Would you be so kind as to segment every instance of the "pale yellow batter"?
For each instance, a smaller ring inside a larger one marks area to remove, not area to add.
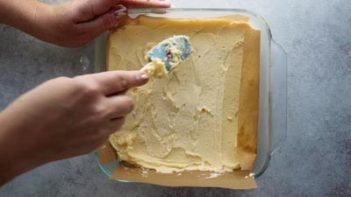
[[[256,150],[256,136],[258,116],[259,47],[259,32],[251,28],[244,19],[226,18],[187,20],[156,19],[144,17],[128,20],[125,26],[117,30],[110,35],[108,43],[108,70],[132,70],[139,69],[147,63],[144,58],[147,51],[157,43],[174,35],[189,35],[193,50],[191,57],[177,67],[172,72],[161,77],[152,77],[146,86],[133,89],[127,93],[134,98],[136,109],[127,117],[126,122],[122,129],[110,137],[110,143],[115,148],[120,159],[137,166],[153,169],[159,172],[177,172],[185,170],[193,170],[222,172],[243,169],[250,169],[254,161]]]
[[[154,77],[162,77],[169,73],[168,72],[165,65],[161,60],[156,58],[157,59],[151,60],[153,61],[145,65],[142,69],[143,70],[149,75],[147,76]]]

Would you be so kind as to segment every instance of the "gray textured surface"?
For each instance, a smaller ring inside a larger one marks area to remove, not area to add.
[[[0,196],[84,196],[88,197],[99,196],[351,196],[351,48],[351,4],[349,0],[336,0],[330,1],[306,0],[302,1],[288,0],[206,0],[174,0],[174,4],[178,7],[219,7],[232,8],[237,7],[250,9],[263,16],[270,24],[274,37],[287,51],[289,60],[288,85],[288,132],[286,144],[272,159],[270,166],[264,175],[258,179],[258,189],[251,191],[234,191],[222,189],[182,188],[168,188],[141,184],[113,182],[109,180],[100,172],[92,155],[84,156],[49,164],[22,175],[0,189]],[[80,55],[84,53],[92,55],[92,46],[87,46],[80,49],[63,49],[36,40],[9,27],[0,26],[0,109],[4,107],[23,92],[28,90],[43,81],[61,75],[72,76],[83,72],[79,62]]]

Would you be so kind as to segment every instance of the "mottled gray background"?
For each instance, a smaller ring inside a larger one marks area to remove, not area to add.
[[[258,189],[250,191],[234,191],[223,189],[179,188],[170,188],[141,184],[112,182],[101,173],[92,155],[89,155],[52,163],[22,175],[0,189],[0,196],[14,197],[19,196],[84,196],[88,197],[99,196],[351,196],[351,59],[351,2],[347,0],[306,0],[302,1],[288,0],[173,0],[175,7],[193,7],[246,8],[263,16],[269,22],[274,37],[287,51],[289,60],[288,75],[288,134],[284,147],[275,154],[266,173],[258,179]],[[41,42],[10,27],[0,25],[0,108],[3,108],[19,95],[46,80],[61,75],[71,76],[90,71],[83,71],[80,62],[81,54],[93,55],[92,45],[77,49],[65,49]]]

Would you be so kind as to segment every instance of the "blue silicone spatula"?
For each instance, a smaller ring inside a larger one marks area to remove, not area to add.
[[[142,69],[146,71],[151,75],[161,76],[161,75],[169,73],[182,62],[188,58],[192,52],[192,48],[188,37],[183,35],[177,35],[164,40],[159,43],[149,51],[147,52],[146,57],[149,63],[145,65]]]

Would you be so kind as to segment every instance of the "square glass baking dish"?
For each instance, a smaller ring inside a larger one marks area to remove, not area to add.
[[[249,11],[240,9],[176,9],[131,9],[128,14],[130,18],[135,18],[141,15],[158,18],[188,19],[189,18],[208,18],[230,16],[237,15],[247,17],[250,25],[255,29],[260,30],[260,80],[259,103],[259,119],[257,131],[257,154],[253,171],[254,177],[256,178],[263,174],[268,166],[271,157],[282,145],[286,137],[287,127],[287,59],[286,54],[282,47],[273,40],[270,28],[263,18]],[[108,33],[106,33],[95,40],[95,57],[94,64],[96,72],[106,71],[106,45]],[[98,150],[95,154],[100,167],[104,174],[111,177],[113,171],[119,164],[118,160],[105,164],[99,162]]]

